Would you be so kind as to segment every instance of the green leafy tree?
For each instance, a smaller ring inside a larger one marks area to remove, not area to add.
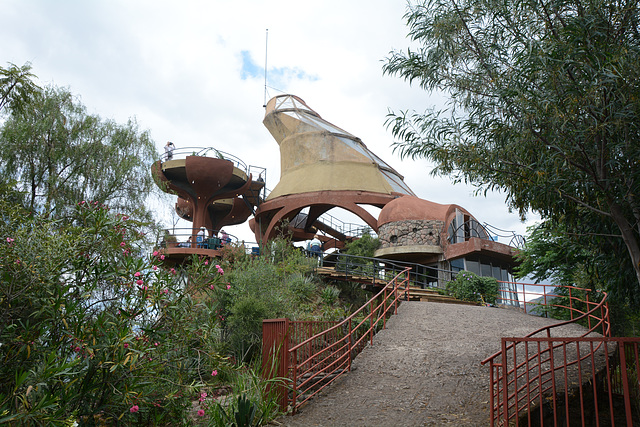
[[[143,255],[145,243],[139,231],[140,223],[125,216],[113,213],[103,204],[82,202],[77,205],[73,222],[48,219],[41,216],[26,216],[25,212],[2,201],[0,207],[0,313],[0,424],[29,425],[70,425],[74,422],[83,425],[115,425],[120,422],[129,425],[154,425],[186,420],[199,390],[215,381],[212,371],[222,370],[227,364],[220,352],[218,306],[212,295],[224,286],[221,275],[213,265],[197,260],[181,276],[175,269],[163,268],[162,254]]]
[[[35,75],[31,73],[31,65],[28,63],[19,68],[16,64],[9,63],[8,68],[0,67],[0,114],[6,110],[22,111],[33,95],[39,88],[33,81]]]
[[[49,87],[35,93],[24,109],[12,109],[0,132],[0,174],[4,180],[14,179],[18,188],[26,197],[25,204],[31,212],[60,217],[68,215],[75,203],[81,200],[94,200],[124,212],[144,212],[150,217],[144,206],[145,201],[154,188],[149,166],[158,154],[147,132],[140,132],[134,120],[122,125],[87,114],[86,109],[66,88]]]
[[[618,239],[580,235],[567,238],[566,229],[557,230],[550,222],[544,222],[529,229],[526,247],[518,255],[519,264],[513,274],[519,278],[529,277],[536,282],[549,281],[555,284],[595,290],[600,290],[604,287],[611,290],[613,298],[609,298],[610,318],[614,335],[621,336],[637,336],[640,332],[640,315],[631,297],[619,292],[626,288],[624,284],[635,281],[629,258],[617,255],[624,252],[623,242]],[[556,318],[569,319],[569,313],[561,307],[573,306],[582,309],[586,308],[575,300],[569,305],[567,288],[556,288],[553,292],[559,300],[554,302],[558,307],[551,306],[542,311]],[[575,297],[585,294],[574,288],[571,294]]]
[[[496,2],[485,0],[430,0],[410,3],[406,16],[410,38],[417,47],[391,53],[384,67],[386,73],[399,76],[427,90],[439,90],[450,94],[449,111],[390,113],[388,123],[398,141],[395,147],[403,156],[427,158],[435,162],[435,174],[451,174],[456,182],[465,181],[476,185],[479,191],[498,189],[504,192],[509,206],[524,215],[529,211],[536,212],[556,227],[562,223],[567,236],[593,236],[600,240],[619,240],[623,243],[635,280],[625,285],[627,295],[640,296],[640,170],[637,160],[640,156],[640,84],[640,33],[638,29],[640,9],[635,1],[511,0]]]

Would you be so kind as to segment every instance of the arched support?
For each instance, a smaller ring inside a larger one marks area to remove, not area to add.
[[[304,208],[309,207],[309,218],[305,227],[306,231],[325,212],[335,207],[341,208],[353,213],[364,221],[374,231],[378,231],[377,219],[363,208],[359,204],[367,204],[381,208],[400,195],[391,195],[358,191],[321,191],[309,193],[299,194],[277,197],[262,204],[256,213],[256,221],[263,220],[263,230],[253,229],[257,239],[263,243],[275,237],[277,228],[283,220],[292,218]],[[264,224],[268,219],[268,225]],[[262,236],[259,235],[262,230]]]

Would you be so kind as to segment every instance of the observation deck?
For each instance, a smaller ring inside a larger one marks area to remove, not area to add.
[[[248,166],[240,159],[230,154],[211,147],[184,147],[165,154],[152,165],[152,172],[156,182],[163,191],[177,195],[176,212],[180,217],[192,223],[192,228],[164,238],[165,245],[162,249],[169,262],[180,262],[192,254],[211,256],[218,256],[220,247],[215,242],[220,239],[222,227],[244,223],[264,199],[266,169],[254,166]],[[254,180],[254,173],[259,177]]]

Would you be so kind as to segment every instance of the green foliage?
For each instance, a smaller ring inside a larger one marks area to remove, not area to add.
[[[625,249],[621,241],[584,235],[567,236],[564,225],[556,226],[549,220],[530,229],[525,248],[517,256],[521,262],[514,273],[519,277],[530,277],[537,281],[547,280],[555,284],[598,290],[602,289],[607,291],[609,295],[608,302],[611,310],[610,317],[614,333],[620,336],[637,335],[640,315],[634,303],[636,296],[631,292],[634,288],[628,285],[635,282],[633,270],[629,264],[629,258],[619,256]],[[568,319],[567,315],[557,308],[543,311],[555,318]],[[568,305],[562,289],[557,304]]]
[[[7,68],[0,67],[0,113],[3,113],[7,110],[19,112],[23,111],[33,95],[39,88],[32,80],[35,76],[31,71],[31,65],[27,63],[21,67],[16,66],[10,62]]]
[[[214,426],[247,427],[266,425],[271,420],[282,414],[278,402],[278,396],[275,392],[275,386],[283,384],[283,379],[277,378],[266,380],[256,373],[261,371],[259,360],[248,367],[239,367],[232,372],[231,387],[233,394],[212,405],[207,402],[202,402],[208,417],[208,424]]]
[[[495,304],[499,294],[499,285],[497,279],[490,277],[482,277],[468,271],[463,270],[457,273],[455,279],[447,284],[446,289],[448,293],[458,299],[473,302],[480,302],[488,304]]]
[[[321,298],[324,303],[328,306],[333,306],[338,300],[340,294],[340,290],[334,286],[329,285],[322,289],[321,294]]]
[[[345,248],[341,253],[346,254],[346,256],[339,256],[336,268],[337,271],[344,271],[354,275],[373,276],[378,270],[375,260],[371,259],[380,245],[379,239],[373,237],[369,234],[365,233],[358,239],[348,243]]]
[[[80,200],[93,200],[105,204],[109,204],[112,208],[148,219],[150,215],[143,206],[145,201],[154,188],[149,166],[157,156],[157,151],[147,132],[140,132],[136,123],[132,120],[123,125],[87,113],[85,108],[67,89],[49,87],[33,92],[25,108],[11,110],[0,131],[0,175],[5,179],[15,179],[18,190],[25,194],[27,210],[59,218],[68,216],[73,210],[73,205]]]
[[[279,238],[270,243],[271,253],[257,258],[246,257],[231,265],[225,264],[225,279],[231,289],[218,290],[215,297],[219,305],[219,316],[223,318],[224,335],[230,352],[240,361],[250,361],[261,352],[262,319],[286,317],[293,319],[307,317],[314,309],[312,302],[319,289],[319,283],[309,275],[309,260],[287,240]]]
[[[538,212],[544,220],[563,225],[567,237],[590,236],[594,256],[607,255],[604,246],[623,246],[617,255],[628,254],[628,262],[621,265],[635,276],[634,282],[618,283],[622,293],[637,298],[640,293],[640,233],[637,223],[640,202],[636,196],[640,190],[640,169],[635,159],[640,158],[640,87],[636,83],[640,75],[640,39],[639,35],[640,10],[634,2],[573,1],[541,1],[537,2],[474,0],[455,2],[444,0],[410,2],[406,17],[413,48],[391,53],[384,67],[386,73],[399,76],[427,90],[442,90],[449,94],[449,111],[419,113],[413,112],[390,113],[387,123],[398,140],[395,146],[403,156],[427,158],[435,163],[434,174],[452,175],[455,182],[465,181],[476,185],[479,192],[497,189],[505,193],[508,204],[523,216],[530,211]],[[613,242],[600,245],[604,239]]]
[[[350,255],[365,257],[373,257],[374,253],[380,246],[380,240],[374,237],[368,233],[364,233],[360,238],[347,243],[344,252]]]
[[[0,202],[0,297],[0,400],[0,418],[22,425],[64,425],[70,422],[115,424],[117,420],[132,425],[162,424],[184,419],[191,407],[190,397],[210,379],[212,369],[225,369],[227,362],[219,352],[220,344],[216,331],[220,329],[215,312],[218,306],[208,295],[225,286],[217,269],[198,261],[184,272],[187,282],[175,269],[163,269],[159,253],[145,257],[138,223],[125,216],[111,213],[103,204],[82,202],[76,206],[74,223],[60,222],[38,216],[29,217],[19,208]]]

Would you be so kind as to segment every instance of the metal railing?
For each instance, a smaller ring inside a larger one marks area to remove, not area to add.
[[[397,313],[398,303],[403,295],[406,301],[409,296],[408,267],[391,279],[383,289],[347,318],[319,332],[308,322],[297,322],[286,319],[264,320],[263,325],[263,367],[267,375],[272,378],[276,376],[287,379],[288,385],[279,387],[281,409],[289,408],[294,412],[302,405],[339,377],[350,370],[353,358],[369,343],[373,342],[373,336],[377,331],[386,327],[386,321],[389,316]],[[277,366],[276,370],[268,371],[267,366]]]
[[[163,248],[190,248],[213,249],[218,249],[225,244],[231,243],[238,244],[238,239],[235,235],[221,233],[221,230],[213,230],[211,234],[206,233],[203,237],[194,234],[192,228],[174,228],[170,230],[166,230],[164,234],[157,237],[156,242],[156,247]]]
[[[541,328],[521,338],[502,338],[501,350],[481,362],[490,366],[490,425],[566,425],[615,425],[616,421],[620,423],[620,414],[624,413],[622,425],[634,426],[632,419],[637,422],[639,410],[637,404],[640,391],[638,380],[638,346],[640,338],[611,338],[607,293],[567,286],[536,285],[522,285],[522,291],[515,290],[524,296],[522,307],[529,313],[537,311],[541,314],[564,311],[570,320]],[[586,326],[586,331],[579,337],[552,337],[555,330],[570,323],[578,323]],[[616,345],[625,345],[619,357],[611,357]],[[527,291],[527,287],[543,287],[542,293]],[[628,375],[629,360],[634,367]],[[616,374],[620,379],[621,386],[615,381]],[[631,358],[626,347],[631,345]],[[618,405],[624,405],[621,413]],[[635,396],[635,404],[630,396]]]
[[[234,165],[236,167],[248,173],[249,169],[245,163],[241,159],[236,156],[213,147],[181,147],[173,150],[169,153],[165,152],[160,156],[160,160],[163,162],[170,160],[182,159],[190,156],[194,156],[216,158],[231,161]]]
[[[320,266],[333,268],[332,278],[353,281],[374,283],[391,278],[401,271],[410,268],[409,279],[410,286],[425,289],[435,289],[444,290],[448,282],[455,279],[457,272],[432,266],[415,263],[377,258],[365,257],[341,253],[325,254]],[[515,287],[513,282],[498,281],[500,287],[497,302],[499,304],[519,307],[521,303]],[[305,251],[307,257],[317,256],[312,251]],[[334,273],[342,273],[340,277]]]
[[[524,246],[525,240],[523,236],[515,233],[514,231],[503,230],[486,223],[481,224],[474,219],[471,219],[461,224],[454,229],[450,228],[450,234],[448,238],[449,243],[458,243],[469,240],[469,238],[475,237],[481,239],[493,241],[506,244],[513,247],[520,248]]]

